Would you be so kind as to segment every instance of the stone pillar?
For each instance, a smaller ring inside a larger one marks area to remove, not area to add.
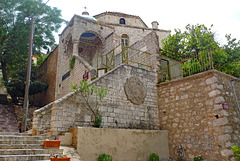
[[[76,40],[74,40],[72,41],[73,45],[73,54],[72,55],[78,56],[78,41]]]

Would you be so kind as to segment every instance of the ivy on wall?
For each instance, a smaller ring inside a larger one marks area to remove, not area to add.
[[[70,60],[70,62],[69,67],[71,71],[74,67],[75,62],[76,58],[76,57],[77,56],[73,55]]]

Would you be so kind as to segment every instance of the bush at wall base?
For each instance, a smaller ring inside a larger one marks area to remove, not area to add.
[[[199,157],[194,157],[194,161],[203,161],[203,159],[200,155]]]
[[[104,154],[100,154],[98,158],[98,161],[113,161],[112,156],[108,154],[102,153]]]
[[[235,157],[235,161],[240,161],[240,146],[239,146],[233,145],[235,146],[231,146],[233,152]]]
[[[149,161],[159,161],[159,155],[155,153],[151,153],[149,157]]]

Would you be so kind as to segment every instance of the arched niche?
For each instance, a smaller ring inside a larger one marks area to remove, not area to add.
[[[85,31],[87,32],[82,33],[79,40],[78,47],[78,55],[82,57],[92,66],[96,69],[98,68],[99,61],[102,61],[101,57],[103,57],[103,43],[101,37],[94,32],[90,31]]]
[[[65,53],[69,56],[70,54],[71,56],[73,52],[73,48],[72,35],[70,34],[68,34],[65,39],[64,41],[63,39],[64,47],[64,53]]]

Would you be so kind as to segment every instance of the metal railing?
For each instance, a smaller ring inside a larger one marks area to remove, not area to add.
[[[182,61],[183,73],[184,78],[186,76],[192,75],[198,73],[209,70],[209,69],[213,69],[213,65],[211,52],[206,52],[208,53],[200,53],[189,59],[184,61]]]
[[[184,77],[192,75],[206,71],[212,69],[214,69],[213,65],[212,56],[211,52],[202,52],[188,59],[177,61],[171,61],[171,59],[164,61],[168,61],[165,66],[161,66],[160,69],[159,83],[168,81]]]
[[[147,70],[152,70],[151,59],[151,54],[147,52],[136,49],[129,47],[124,46],[121,44],[120,44],[115,47],[115,48],[111,50],[106,54],[105,59],[103,62],[106,62],[103,64],[106,68],[106,72],[107,72],[115,68],[117,64],[118,65],[123,64],[128,64],[139,67],[149,69]],[[98,62],[98,66],[100,66],[99,64]],[[121,49],[118,48],[122,47],[121,48]],[[117,53],[118,52],[120,53]],[[121,59],[118,59],[119,58]]]
[[[141,51],[141,50],[126,46],[122,46],[122,63],[129,64],[143,68],[145,68],[149,70],[152,70],[151,59],[151,53],[145,51]]]

